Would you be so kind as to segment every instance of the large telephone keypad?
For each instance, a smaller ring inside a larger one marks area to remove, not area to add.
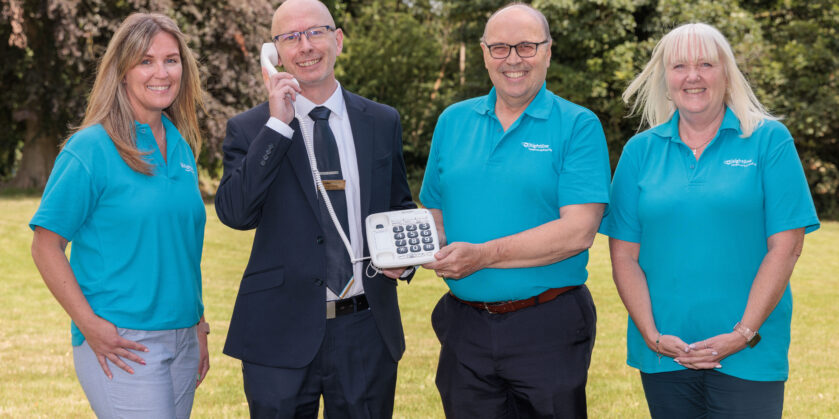
[[[385,268],[418,265],[434,261],[433,255],[439,250],[439,241],[431,213],[425,209],[415,209],[373,214],[367,217],[366,223],[370,254],[374,265],[380,268]]]

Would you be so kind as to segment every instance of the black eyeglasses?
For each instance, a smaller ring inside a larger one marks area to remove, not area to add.
[[[290,32],[274,36],[273,41],[278,42],[282,45],[292,46],[297,44],[304,35],[311,43],[325,38],[327,33],[336,29],[328,25],[324,25],[322,26],[317,26],[309,28],[303,31]]]
[[[537,54],[539,46],[550,42],[550,40],[545,40],[540,42],[523,42],[513,45],[504,43],[488,44],[484,43],[488,49],[491,57],[497,59],[504,59],[508,57],[512,49],[515,49],[519,57],[524,58],[529,58],[534,56]]]

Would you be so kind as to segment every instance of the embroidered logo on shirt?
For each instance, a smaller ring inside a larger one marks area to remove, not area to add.
[[[734,167],[743,167],[756,166],[756,163],[752,161],[754,160],[748,159],[731,159],[723,161],[726,166],[727,165]]]
[[[190,165],[181,162],[180,165],[187,173],[195,173],[194,168]]]
[[[521,144],[530,151],[545,152],[551,152],[552,150],[549,144],[538,144],[527,142],[522,142]]]

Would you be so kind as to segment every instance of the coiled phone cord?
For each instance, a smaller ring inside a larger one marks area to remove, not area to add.
[[[312,172],[317,189],[322,197],[327,210],[345,246],[352,263],[360,262],[371,258],[368,257],[355,258],[350,242],[346,235],[334,210],[326,190],[323,184],[319,170],[317,168],[317,163],[313,148],[313,123],[304,122],[304,120],[295,108],[295,115],[298,120],[303,138]],[[382,272],[378,268],[374,267],[378,273]]]

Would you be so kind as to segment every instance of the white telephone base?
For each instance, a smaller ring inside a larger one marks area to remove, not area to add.
[[[419,265],[435,261],[434,254],[440,249],[438,236],[432,214],[426,209],[410,209],[371,214],[366,219],[366,229],[369,252],[374,266],[383,269]]]

